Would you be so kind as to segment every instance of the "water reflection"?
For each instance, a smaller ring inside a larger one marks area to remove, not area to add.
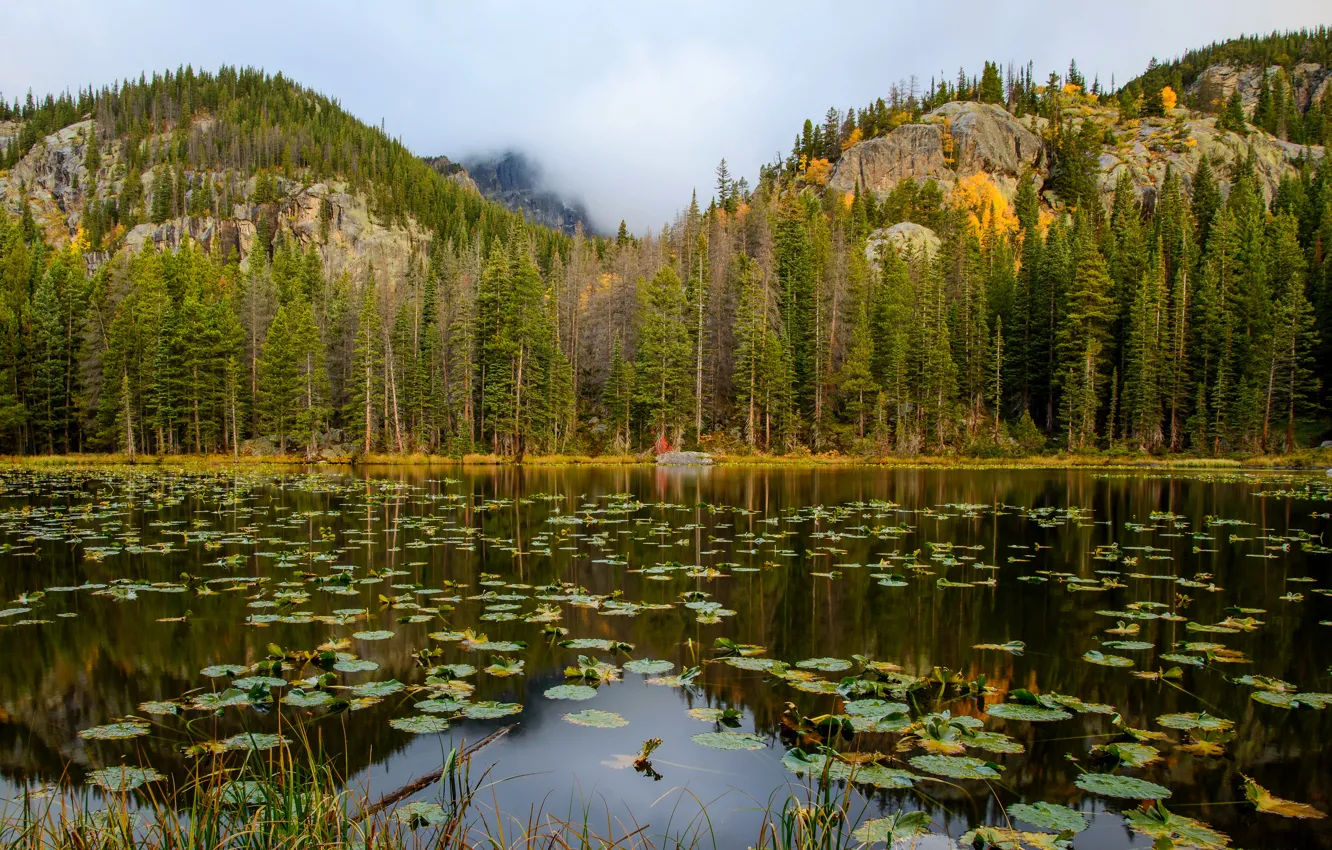
[[[561,603],[568,635],[634,643],[634,657],[670,659],[680,669],[704,663],[717,636],[763,645],[778,660],[865,655],[925,676],[940,666],[1004,692],[1021,687],[1115,705],[1129,725],[1147,729],[1160,714],[1204,710],[1237,722],[1224,757],[1205,758],[1163,746],[1164,760],[1134,773],[1173,788],[1172,809],[1207,821],[1245,847],[1332,847],[1329,827],[1256,814],[1242,801],[1241,772],[1281,795],[1330,809],[1329,713],[1260,706],[1227,677],[1249,673],[1278,677],[1309,691],[1331,691],[1328,617],[1327,558],[1278,538],[1327,530],[1326,501],[1255,495],[1287,480],[1243,475],[1108,475],[1077,471],[1027,471],[430,467],[371,469],[353,476],[232,474],[4,473],[0,590],[8,601],[38,589],[131,579],[143,583],[249,577],[268,585],[207,595],[146,590],[121,598],[52,591],[32,612],[7,617],[8,658],[0,668],[0,770],[8,784],[82,778],[91,769],[135,759],[179,778],[189,770],[178,722],[129,743],[82,741],[76,732],[212,683],[198,672],[209,664],[262,661],[270,643],[303,649],[358,630],[391,629],[392,640],[356,643],[355,652],[381,666],[346,680],[421,682],[425,674],[410,652],[435,645],[447,662],[489,663],[488,655],[429,640],[430,631],[473,628],[496,640],[526,641],[524,677],[475,676],[475,699],[520,702],[525,708],[513,733],[484,752],[493,769],[500,806],[522,814],[537,805],[560,817],[592,800],[623,823],[652,824],[651,834],[688,829],[703,802],[720,847],[752,841],[760,807],[795,778],[782,768],[781,714],[788,700],[808,716],[837,710],[837,696],[799,692],[755,673],[712,662],[692,690],[652,687],[630,672],[585,704],[543,698],[578,654],[544,639],[538,623],[481,620],[492,600],[469,600],[494,579],[537,587],[567,581],[598,597],[673,607],[625,616]],[[1004,802],[1047,800],[1098,813],[1078,848],[1149,846],[1124,830],[1118,804],[1085,795],[1072,784],[1091,746],[1114,739],[1109,716],[1079,714],[1056,724],[986,721],[1026,745],[1026,754],[991,757],[1007,769],[995,789]],[[317,721],[328,754],[376,794],[436,768],[449,741],[480,739],[502,721],[463,721],[444,736],[412,736],[389,727],[389,719],[410,715],[413,698],[402,692],[363,709]],[[1159,657],[1180,642],[1212,640],[1247,654],[1251,663],[1187,668],[1181,681],[1150,681],[1081,660],[1117,620],[1101,613],[1153,601],[1184,620],[1142,620],[1139,636],[1155,649],[1129,653],[1140,672],[1175,666]],[[400,570],[345,597],[316,592],[293,608],[318,614],[364,606],[371,615],[353,626],[274,622],[245,625],[276,586],[351,566],[355,577]],[[869,815],[926,805],[952,834],[1003,818],[991,793],[978,783],[925,782],[915,791],[880,792],[867,801]],[[697,746],[689,736],[714,728],[685,714],[700,705],[743,709],[742,727],[772,742],[765,751],[723,752]],[[382,606],[378,597],[410,593],[392,584],[444,587],[458,583],[456,610],[426,623],[399,622],[408,609]],[[1259,631],[1219,635],[1188,632],[1186,622],[1217,623],[1235,606],[1265,609]],[[660,737],[659,782],[611,765],[649,737]],[[216,737],[275,728],[276,716],[233,710],[207,722]],[[573,726],[561,716],[590,706],[624,715],[630,724],[613,730]],[[707,625],[677,603],[688,590],[705,592],[733,615]],[[718,578],[638,572],[664,562],[718,568]],[[1085,593],[1045,571],[1098,583],[1118,570],[1118,587]],[[627,513],[599,513],[612,494],[629,494],[643,505]],[[973,649],[973,645],[1025,641],[1025,654]],[[953,700],[950,711],[984,716],[976,700]],[[906,576],[905,588],[880,585],[884,570]],[[885,736],[862,747],[890,752],[895,739]],[[1093,557],[1114,545],[1118,562]],[[938,587],[942,575],[971,587]],[[1210,516],[1248,525],[1208,525]]]

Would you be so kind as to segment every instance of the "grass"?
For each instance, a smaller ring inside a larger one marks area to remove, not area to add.
[[[31,790],[0,808],[0,846],[8,850],[215,850],[301,850],[338,846],[376,850],[436,849],[446,850],[586,850],[643,850],[715,847],[705,810],[673,834],[668,826],[657,836],[646,827],[607,816],[603,824],[588,802],[571,803],[567,816],[557,816],[541,805],[519,816],[499,811],[497,789],[502,780],[491,781],[488,769],[474,778],[471,764],[480,748],[452,749],[442,753],[442,769],[374,801],[366,791],[347,786],[298,725],[297,740],[287,747],[261,752],[215,753],[200,759],[186,779],[173,785],[169,779],[145,783],[136,790],[95,794],[85,787]]]

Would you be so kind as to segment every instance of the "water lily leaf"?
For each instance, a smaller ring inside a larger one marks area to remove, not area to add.
[[[957,779],[967,779],[978,780],[999,778],[1002,767],[993,763],[967,756],[922,755],[910,758],[910,764],[917,769],[936,775]]]
[[[352,637],[358,640],[365,641],[375,641],[384,640],[394,637],[394,632],[387,630],[372,630],[353,633]]]
[[[1077,833],[1087,829],[1088,822],[1084,814],[1072,808],[1042,801],[1032,804],[1019,803],[1006,807],[1009,816],[1043,829],[1059,832],[1069,831]]]
[[[658,675],[668,672],[674,668],[674,662],[662,660],[641,659],[628,661],[623,664],[623,669],[629,672],[645,675]]]
[[[1154,805],[1129,811],[1125,815],[1128,825],[1133,831],[1151,838],[1169,847],[1188,847],[1194,850],[1226,850],[1229,846],[1229,838],[1197,820],[1169,812],[1158,799]]]
[[[150,768],[123,766],[116,766],[93,771],[87,777],[88,782],[111,793],[124,793],[134,790],[147,783],[161,780],[166,777],[154,769]]]
[[[1155,800],[1170,797],[1171,791],[1167,788],[1139,778],[1113,774],[1088,773],[1080,775],[1075,779],[1075,784],[1084,791],[1105,796],[1128,799]]]
[[[1203,713],[1180,713],[1163,715],[1158,717],[1156,722],[1163,727],[1186,731],[1197,729],[1207,731],[1224,731],[1234,726],[1234,722],[1202,712]]]
[[[405,688],[404,684],[394,679],[386,681],[360,684],[351,688],[351,692],[357,697],[385,697],[401,691]]]
[[[1085,661],[1103,666],[1116,667],[1124,668],[1133,666],[1133,660],[1120,656],[1103,654],[1098,651],[1092,650],[1085,653],[1082,657]]]
[[[1038,722],[1047,722],[1067,719],[1073,717],[1069,712],[1059,709],[1013,702],[1008,702],[987,707],[986,714],[990,716],[1011,720]]]
[[[212,678],[233,677],[237,676],[249,670],[249,666],[229,664],[221,664],[206,667],[201,670],[201,675]]]
[[[242,808],[261,805],[267,798],[267,790],[264,783],[252,780],[232,780],[225,783],[220,790],[220,799],[225,805],[236,808]]]
[[[565,714],[564,719],[577,725],[599,728],[616,728],[628,725],[628,721],[618,713],[594,709],[586,709],[578,712]]]
[[[983,847],[995,850],[1069,850],[1071,843],[1060,835],[1045,833],[1023,832],[1002,827],[982,826],[971,830],[963,834],[960,839],[963,847]]]
[[[490,701],[485,701],[466,705],[462,709],[467,719],[478,720],[485,720],[496,719],[520,713],[523,709],[522,704]]]
[[[230,688],[224,691],[205,693],[195,696],[191,704],[192,708],[203,710],[214,710],[231,706],[243,706],[252,704],[248,693],[239,689]]]
[[[822,657],[807,659],[797,662],[796,666],[805,669],[812,669],[827,672],[840,672],[850,669],[852,665],[850,661],[838,658]]]
[[[257,687],[267,689],[282,687],[287,684],[286,680],[280,678],[268,676],[253,676],[234,680],[232,686],[246,691],[250,691]]]
[[[117,740],[138,737],[149,733],[150,728],[147,724],[135,722],[121,722],[100,726],[93,727],[79,731],[78,737],[90,740]]]
[[[1303,819],[1320,819],[1325,817],[1325,813],[1309,805],[1277,798],[1249,777],[1244,776],[1244,787],[1246,798],[1255,805],[1258,811],[1275,814],[1285,817]]]
[[[1320,710],[1332,702],[1332,694],[1316,693],[1285,693],[1274,691],[1257,690],[1251,693],[1251,697],[1254,701],[1285,709],[1306,708]]]
[[[924,811],[900,812],[886,817],[866,820],[853,834],[853,838],[867,845],[881,843],[892,845],[900,841],[908,841],[915,836],[927,833],[933,820],[929,813]]]
[[[326,691],[316,690],[307,691],[297,688],[286,694],[282,699],[283,703],[296,707],[314,707],[332,701],[332,695]]]
[[[221,742],[226,749],[235,750],[248,750],[261,751],[273,749],[289,743],[288,739],[281,735],[247,732],[227,738]]]
[[[1097,754],[1103,754],[1117,759],[1124,764],[1134,768],[1141,767],[1160,759],[1160,751],[1156,748],[1146,744],[1129,742],[1120,742],[1094,747],[1092,751]]]
[[[843,712],[849,715],[870,718],[876,720],[895,715],[905,715],[909,714],[909,708],[906,704],[875,699],[861,699],[844,703]]]
[[[994,753],[1017,754],[1025,752],[1025,746],[1007,735],[993,731],[977,731],[965,735],[962,740],[967,747],[973,747]]]
[[[390,726],[401,731],[417,734],[435,734],[447,731],[450,727],[450,723],[442,718],[429,715],[422,715],[413,717],[394,718],[389,721]]]
[[[591,699],[596,696],[596,689],[585,685],[560,685],[548,689],[544,692],[544,696],[549,699],[563,699],[579,701]]]
[[[1026,648],[1025,642],[1018,640],[1012,640],[1002,644],[979,644],[973,645],[972,649],[985,650],[993,650],[1006,651],[1014,655],[1022,655]]]
[[[345,673],[370,672],[379,668],[379,664],[373,661],[364,659],[345,659],[339,661],[334,664],[334,670]]]
[[[1124,651],[1135,651],[1148,650],[1154,648],[1155,644],[1144,641],[1135,641],[1113,640],[1111,641],[1104,641],[1101,645],[1109,648]]]
[[[719,750],[757,750],[766,748],[766,742],[761,738],[753,734],[723,731],[699,733],[691,736],[691,740],[697,744]]]
[[[394,811],[394,818],[411,829],[442,824],[448,820],[448,816],[440,804],[426,801],[415,801],[398,807]]]
[[[180,713],[180,705],[174,702],[162,701],[149,701],[141,703],[138,707],[139,711],[147,714],[158,715],[174,715]]]

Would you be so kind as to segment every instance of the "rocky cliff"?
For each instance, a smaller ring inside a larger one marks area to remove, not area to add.
[[[148,241],[160,248],[175,248],[187,238],[223,256],[233,254],[244,263],[251,256],[262,221],[272,222],[275,241],[287,237],[304,248],[315,247],[324,261],[325,273],[334,277],[345,271],[355,276],[371,265],[390,282],[404,278],[415,249],[423,249],[431,241],[428,232],[410,219],[406,225],[380,224],[371,212],[366,198],[340,183],[305,184],[277,178],[277,199],[263,204],[236,202],[227,210],[204,215],[178,217],[158,223],[141,223],[123,234],[122,245],[129,250],[139,250]],[[92,120],[72,124],[40,141],[9,173],[0,173],[0,205],[16,215],[26,194],[34,217],[50,242],[64,243],[80,228],[85,200],[94,186],[101,198],[123,189],[122,151],[116,143],[101,151],[101,163],[95,174],[87,169],[87,145],[93,130]],[[254,177],[238,187],[238,196],[249,198],[254,190]],[[153,175],[142,176],[145,198],[153,192]],[[204,173],[190,173],[191,186],[200,186]],[[328,205],[326,229],[320,218],[326,201]]]
[[[986,171],[1006,197],[1012,198],[1021,172],[1029,167],[1041,189],[1049,175],[1050,157],[1041,136],[1047,122],[1033,117],[1016,118],[998,106],[969,102],[946,103],[916,123],[900,126],[886,135],[863,141],[844,151],[827,186],[837,191],[867,190],[879,197],[888,194],[901,180],[937,180],[946,192],[959,178]],[[1244,136],[1216,128],[1216,119],[1178,108],[1169,116],[1120,123],[1115,108],[1095,105],[1086,99],[1069,113],[1075,123],[1093,120],[1110,131],[1099,157],[1099,183],[1107,206],[1121,173],[1128,172],[1139,194],[1150,201],[1162,182],[1168,168],[1177,172],[1188,186],[1203,156],[1222,166],[1253,151],[1264,192],[1270,201],[1282,177],[1291,173],[1302,155],[1318,162],[1324,149],[1291,144],[1257,131]],[[1228,191],[1227,168],[1214,168],[1224,192]],[[1055,204],[1059,199],[1047,191],[1044,199]],[[1317,75],[1302,77],[1312,85]],[[1318,84],[1326,88],[1327,79]]]
[[[999,106],[970,102],[955,102],[947,104],[925,115],[921,123],[904,125],[883,136],[863,141],[843,153],[829,183],[829,188],[850,192],[858,185],[878,194],[889,192],[900,180],[909,178],[921,181],[933,178],[948,190],[959,178],[983,171],[989,173],[1009,198],[1016,190],[1018,176],[1025,167],[1031,167],[1040,177],[1047,173],[1044,147],[1039,137],[1021,121]]]
[[[1267,74],[1270,86],[1275,76],[1285,71],[1279,66],[1262,67],[1254,66],[1238,67],[1226,64],[1217,64],[1204,69],[1186,90],[1191,101],[1203,109],[1218,112],[1224,107],[1233,92],[1238,88],[1246,114],[1252,115],[1258,100],[1262,76]],[[1296,107],[1303,112],[1319,101],[1332,87],[1332,69],[1315,63],[1301,63],[1291,69],[1287,77]]]

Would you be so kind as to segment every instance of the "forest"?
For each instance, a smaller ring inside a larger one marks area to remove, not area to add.
[[[46,134],[91,115],[97,127],[86,150],[90,174],[114,155],[113,180],[88,192],[77,234],[51,242],[26,203],[15,216],[0,210],[0,448],[10,453],[296,453],[315,458],[325,452],[530,455],[630,453],[675,446],[735,452],[1014,456],[1053,451],[1230,454],[1287,452],[1323,437],[1332,335],[1332,163],[1307,155],[1266,199],[1254,156],[1203,162],[1189,181],[1170,171],[1148,201],[1123,174],[1106,204],[1095,180],[1105,137],[1141,117],[1168,115],[1197,67],[1218,57],[1328,52],[1325,29],[1264,48],[1260,39],[1159,65],[1121,88],[1084,79],[1075,65],[1038,83],[1031,71],[986,62],[979,76],[901,85],[865,109],[830,109],[822,124],[806,121],[788,156],[762,167],[757,185],[733,179],[723,159],[707,203],[694,198],[672,223],[649,235],[567,236],[532,225],[437,172],[395,140],[286,78],[251,70],[177,71],[113,87],[0,106],[0,120],[23,122],[1,158],[9,169]],[[825,188],[840,153],[951,100],[978,100],[1042,118],[1052,171],[1043,194],[1025,173],[1010,202],[983,172],[945,188],[906,179],[884,197]],[[424,225],[432,240],[402,275],[329,273],[320,245],[284,238],[276,225],[286,187],[337,178],[366,196],[380,221]],[[174,250],[123,250],[124,234],[136,224],[224,213],[242,201],[270,211],[244,261],[186,241]],[[1251,118],[1222,103],[1218,119],[1238,132],[1275,134],[1304,145],[1327,139],[1332,96],[1299,110],[1279,75]],[[938,234],[937,249],[867,250],[876,229],[912,221]],[[1075,119],[1073,105],[1090,103],[1118,110],[1114,124]]]

